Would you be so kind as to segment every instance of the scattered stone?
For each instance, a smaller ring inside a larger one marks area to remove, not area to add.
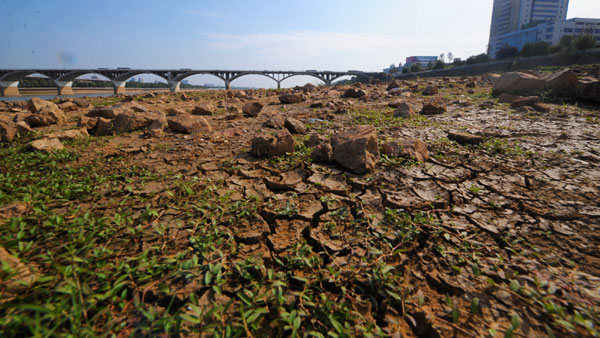
[[[465,133],[449,132],[448,135],[448,139],[455,141],[460,144],[469,144],[474,145],[479,144],[483,142],[483,137],[478,135],[474,135],[469,133]]]
[[[4,270],[4,264],[9,269],[10,273],[5,280],[6,272],[0,273],[0,303],[7,301],[23,292],[31,285],[37,281],[39,277],[36,271],[36,269],[26,265],[18,258],[12,255],[4,248],[0,246],[0,260]]]
[[[536,103],[532,105],[531,105],[536,111],[544,113],[548,113],[551,111],[551,107],[547,104],[541,103]]]
[[[89,134],[86,128],[83,128],[79,129],[75,129],[59,132],[49,134],[44,137],[52,139],[55,138],[61,140],[59,141],[70,140],[81,139],[87,137],[89,137]]]
[[[214,109],[211,105],[205,104],[200,104],[193,109],[191,113],[192,115],[209,116],[213,115],[214,113]]]
[[[436,86],[427,86],[425,90],[424,89],[423,94],[428,96],[437,95],[439,92],[439,88]]]
[[[263,126],[266,127],[275,129],[279,129],[284,128],[285,121],[283,117],[281,115],[277,114],[273,114],[264,122]]]
[[[360,125],[335,135],[332,138],[331,145],[333,149],[333,159],[341,166],[350,171],[358,174],[362,174],[375,168],[379,155],[377,140],[377,131],[373,126],[367,125]]]
[[[327,141],[327,138],[316,133],[312,133],[314,134],[311,134],[308,140],[304,142],[307,147],[314,147]]]
[[[545,81],[541,79],[534,75],[518,72],[510,72],[502,75],[496,83],[493,88],[493,93],[497,94],[506,93],[518,93],[539,90],[545,88]]]
[[[511,103],[516,100],[522,98],[522,97],[518,95],[515,95],[503,93],[499,96],[498,101],[498,103]]]
[[[118,113],[117,109],[113,106],[114,107],[97,107],[89,111],[86,115],[88,117],[99,117],[109,119],[113,119]]]
[[[284,129],[285,130],[278,131],[277,134],[273,135],[258,136],[252,139],[251,154],[259,158],[278,156],[294,152],[295,146],[295,140],[288,130]]]
[[[540,98],[537,96],[529,96],[527,97],[521,97],[512,101],[510,105],[511,105],[512,108],[517,108],[523,106],[531,106],[535,104],[540,102]]]
[[[0,219],[5,220],[9,219],[13,217],[18,217],[23,215],[27,213],[30,209],[30,204],[22,202],[17,202],[6,205],[0,207]]]
[[[113,120],[113,128],[115,132],[119,133],[136,131],[145,129],[152,125],[154,121],[159,120],[162,124],[166,123],[166,118],[164,114],[160,112],[143,112],[127,111],[117,115]]]
[[[83,108],[89,107],[90,105],[89,101],[85,99],[81,98],[75,98],[74,100],[73,98],[73,103],[77,105],[78,107]]]
[[[315,102],[310,104],[309,108],[313,109],[317,109],[325,107],[324,106],[323,102]]]
[[[244,115],[245,115],[253,117],[257,117],[264,106],[261,103],[257,102],[249,102],[242,107],[242,111]]]
[[[55,105],[54,107],[43,107],[35,113],[29,116],[25,120],[25,122],[32,127],[44,127],[50,125],[59,123],[65,119],[64,113]]]
[[[15,123],[15,122],[0,120],[0,142],[10,142],[14,140],[17,136],[24,135],[32,131],[26,123],[22,121]]]
[[[185,111],[185,110],[178,108],[170,108],[167,112],[167,116],[176,116],[182,114],[188,114]]]
[[[92,131],[95,136],[101,136],[112,135],[113,133],[113,125],[112,120],[104,118],[96,118],[96,123]]]
[[[79,108],[75,103],[71,102],[65,102],[58,105],[58,108],[66,112],[70,112],[78,110]]]
[[[403,102],[399,104],[395,112],[394,113],[394,117],[405,118],[410,118],[416,116],[417,114],[409,104]]]
[[[577,76],[572,69],[568,68],[554,73],[550,75],[546,76],[541,79],[545,81],[545,88],[551,90],[575,90],[578,84],[578,80]]]
[[[323,142],[315,147],[311,155],[312,160],[317,163],[329,163],[333,161],[333,149],[330,142]]]
[[[286,118],[284,123],[284,127],[288,129],[292,134],[303,134],[306,132],[306,128],[303,123],[296,119],[292,118]]]
[[[405,139],[405,140],[386,142],[382,147],[382,153],[388,156],[395,157],[403,157],[422,162],[424,162],[429,159],[429,155],[426,144],[422,141],[417,139]]]
[[[33,150],[37,151],[50,152],[64,149],[63,145],[58,138],[44,138],[37,140],[33,141],[30,145]]]
[[[181,114],[176,116],[168,118],[168,127],[174,132],[191,134],[208,133],[212,133],[212,128],[208,121],[204,117],[196,115],[185,114]]]
[[[421,115],[437,115],[446,112],[446,104],[444,100],[440,97],[434,97],[424,105],[421,111]]]
[[[394,80],[387,86],[386,91],[389,91],[396,88],[400,88],[401,86],[401,85],[398,81]]]
[[[29,110],[33,113],[38,113],[43,109],[58,110],[59,108],[55,103],[35,97],[34,97],[29,100],[28,101],[28,106]]]
[[[472,81],[470,82],[469,82],[464,86],[467,88],[475,88],[476,86],[476,82]]]
[[[596,80],[579,80],[579,96],[583,99],[598,102],[600,102],[600,81]]]
[[[281,104],[295,104],[300,103],[305,101],[306,99],[303,95],[297,94],[286,93],[281,95],[280,94],[279,99]]]
[[[357,98],[366,97],[367,95],[362,89],[358,89],[350,88],[344,92],[343,97],[348,98]]]

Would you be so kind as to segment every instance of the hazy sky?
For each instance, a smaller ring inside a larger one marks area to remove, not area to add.
[[[451,51],[457,57],[463,58],[484,52],[488,41],[493,0],[366,0],[240,1],[236,0],[220,1],[96,0],[0,0],[0,68],[46,67],[89,68],[106,67],[224,69],[349,70],[379,71],[393,63],[404,62],[408,55],[437,55]],[[571,0],[568,17],[600,17],[600,0]],[[197,76],[191,82],[220,82],[215,77]],[[234,86],[257,82],[261,77],[235,80]],[[264,78],[259,85],[275,85]]]

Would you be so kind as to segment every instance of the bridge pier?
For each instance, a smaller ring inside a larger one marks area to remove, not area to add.
[[[0,92],[1,96],[7,97],[12,96],[20,96],[20,93],[18,87],[19,81],[0,81]]]
[[[277,89],[281,89],[281,79],[280,81],[276,81],[277,83]]]
[[[57,85],[58,89],[58,94],[61,95],[74,95],[72,88],[73,81],[61,81],[55,80],[55,84]]]
[[[114,90],[114,94],[117,95],[122,94],[126,94],[126,86],[125,88],[126,81],[119,81],[115,80],[114,82],[113,80]]]
[[[226,90],[231,90],[231,81],[227,80],[225,80],[225,86]]]
[[[181,82],[179,81],[169,81],[169,86],[170,92],[175,93],[180,91],[180,86]]]

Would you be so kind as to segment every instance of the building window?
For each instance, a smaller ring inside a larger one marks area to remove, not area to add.
[[[546,29],[546,32],[550,33],[548,32],[553,32],[554,30],[554,28],[552,27],[550,27]]]
[[[600,29],[595,29],[594,33],[596,34],[600,34]]]
[[[563,32],[568,33],[573,32],[573,29],[571,28],[564,28]]]
[[[553,35],[551,34],[549,34],[545,36],[545,39],[548,40],[552,40]]]
[[[583,29],[579,28],[577,28],[573,31],[576,33],[580,33],[584,30]]]
[[[577,22],[574,24],[578,25],[582,25],[585,23],[581,22]]]

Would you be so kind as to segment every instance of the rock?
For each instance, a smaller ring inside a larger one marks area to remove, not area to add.
[[[317,109],[322,108],[324,107],[324,103],[322,102],[314,102],[309,105],[309,108],[313,109]]]
[[[502,75],[493,88],[493,94],[510,93],[518,93],[539,90],[544,89],[546,82],[534,75],[518,72],[510,72]]]
[[[469,133],[463,133],[449,132],[448,135],[448,139],[455,141],[460,144],[470,144],[474,145],[479,144],[483,142],[483,137],[478,135],[474,135]]]
[[[405,140],[386,142],[382,147],[382,153],[388,156],[397,157],[402,157],[409,158],[416,161],[423,162],[429,159],[429,155],[426,144],[422,141],[417,139],[405,139]]]
[[[89,106],[90,104],[88,100],[81,98],[75,98],[77,99],[73,99],[73,103],[82,108],[85,108]]]
[[[8,142],[13,141],[15,137],[20,136],[32,131],[26,123],[22,121],[16,123],[9,121],[0,120],[0,142]]]
[[[524,106],[532,106],[532,105],[540,102],[540,98],[537,96],[529,96],[527,97],[521,97],[512,101],[510,105],[511,105],[512,108],[516,108]]]
[[[58,105],[58,108],[62,110],[62,111],[69,112],[78,110],[79,108],[77,105],[72,102],[65,102]]]
[[[55,110],[59,109],[57,105],[55,103],[48,101],[35,97],[34,97],[29,100],[28,101],[28,106],[29,110],[33,113],[39,113],[42,109],[46,108],[47,109]]]
[[[70,140],[81,139],[89,136],[89,134],[86,128],[83,128],[79,129],[75,129],[59,132],[49,134],[44,137],[52,139],[55,138],[61,140],[59,141]]]
[[[264,106],[261,103],[257,102],[250,102],[245,104],[242,108],[242,110],[243,114],[249,116],[253,117],[257,117]]]
[[[394,96],[398,96],[404,93],[410,93],[408,89],[407,88],[397,87],[399,88],[394,88],[388,91],[388,94]]]
[[[312,133],[314,134],[311,134],[308,140],[304,142],[307,147],[315,147],[327,141],[327,138],[316,133]]]
[[[258,136],[252,139],[251,150],[251,154],[258,158],[278,156],[284,155],[286,153],[290,153],[294,152],[295,146],[295,140],[288,130],[284,129],[285,130],[278,131],[277,134],[273,135]]]
[[[572,69],[568,68],[554,73],[544,77],[542,79],[545,83],[546,89],[553,90],[575,90],[578,84],[578,80],[577,76]]]
[[[101,118],[96,118],[96,123],[93,129],[93,133],[95,136],[99,136],[112,135],[113,133],[113,121],[109,119],[103,118],[99,117]]]
[[[64,113],[55,105],[54,107],[43,107],[37,112],[31,115],[26,118],[25,122],[32,127],[42,127],[47,126],[53,124],[57,124],[65,119]]]
[[[195,115],[186,114],[182,114],[174,117],[170,117],[168,120],[168,125],[170,129],[174,132],[191,134],[206,133],[212,133],[212,128],[208,121],[204,117]]]
[[[406,118],[410,118],[411,117],[416,116],[416,114],[410,105],[406,103],[403,103],[399,104],[395,112],[394,113],[394,117]]]
[[[80,116],[77,125],[78,128],[86,128],[87,130],[91,130],[95,127],[98,120],[98,118],[89,117],[85,116]]]
[[[271,128],[278,129],[284,128],[285,121],[283,117],[278,114],[274,114],[269,117],[269,119],[262,125],[265,127]]]
[[[36,270],[26,265],[18,258],[12,255],[4,248],[0,246],[0,262],[2,262],[3,270],[5,265],[9,271],[8,275],[4,271],[0,276],[0,303],[4,300],[9,300],[14,297],[23,292],[26,291],[27,287],[31,285],[37,281],[39,277]]]
[[[523,97],[518,95],[514,95],[503,93],[499,96],[498,101],[498,103],[511,103],[516,100]]]
[[[362,174],[373,169],[377,162],[379,155],[377,140],[377,131],[373,126],[367,125],[360,125],[335,135],[332,138],[331,145],[333,149],[333,159],[341,166],[350,171],[358,174]]]
[[[532,105],[531,105],[536,111],[544,113],[548,113],[551,111],[551,107],[547,104],[541,103],[536,103]]]
[[[112,119],[113,118],[119,113],[117,108],[115,107],[96,107],[88,112],[85,116],[90,117],[99,117],[108,119]]]
[[[0,219],[5,220],[9,219],[13,217],[18,217],[23,215],[27,213],[30,209],[30,204],[22,202],[17,202],[6,205],[0,207]]]
[[[363,90],[359,89],[349,88],[344,92],[343,97],[348,98],[357,98],[366,97],[367,95]]]
[[[51,152],[57,150],[61,150],[65,148],[58,138],[44,138],[37,140],[33,141],[30,145],[31,148],[36,151]]]
[[[476,82],[472,81],[470,82],[469,82],[464,86],[467,88],[475,88],[476,86]]]
[[[591,101],[600,102],[600,81],[594,80],[579,80],[579,95],[582,99]]]
[[[29,112],[20,112],[15,114],[12,120],[13,122],[17,122],[26,121],[28,117],[33,115],[33,114]]]
[[[331,142],[323,142],[315,147],[311,155],[312,160],[317,163],[327,163],[332,162],[333,158],[333,149],[330,143]]]
[[[435,115],[444,113],[446,110],[446,104],[444,100],[440,97],[434,97],[428,102],[424,105],[422,109],[420,114],[423,115]]]
[[[196,115],[206,116],[210,116],[214,114],[214,108],[210,105],[206,104],[202,104],[197,106],[192,110],[191,114]]]
[[[167,112],[167,116],[175,116],[181,114],[187,114],[183,109],[177,108],[169,108]]]
[[[281,95],[280,94],[279,99],[281,104],[295,104],[303,102],[306,100],[304,96],[303,95],[297,94],[286,93]]]
[[[423,92],[424,95],[430,96],[435,95],[439,93],[439,88],[436,86],[427,86],[425,90]]]
[[[306,132],[306,128],[303,123],[296,119],[292,118],[286,118],[284,123],[284,127],[288,129],[292,134],[303,134]]]
[[[115,116],[113,120],[113,130],[118,133],[129,132],[145,129],[149,127],[153,122],[157,120],[162,121],[162,123],[166,123],[166,118],[164,114],[160,112],[146,112],[126,111]]]
[[[394,80],[387,86],[386,91],[389,91],[396,88],[400,88],[401,84],[398,81]]]

